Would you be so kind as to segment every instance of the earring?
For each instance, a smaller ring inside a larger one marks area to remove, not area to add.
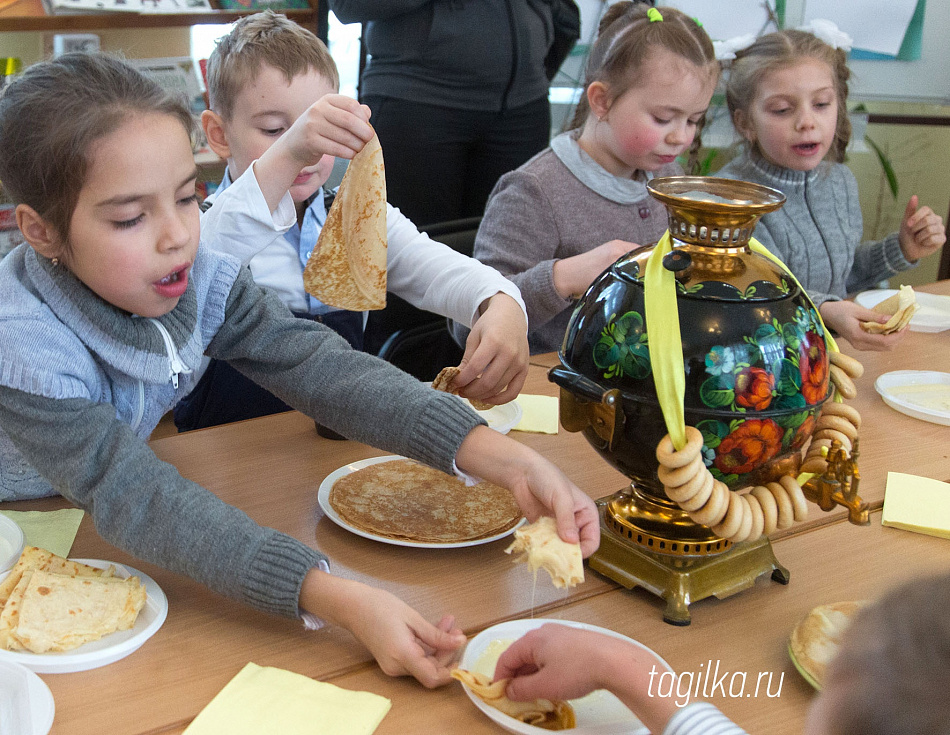
[[[52,265],[55,267],[59,265],[59,259],[56,257],[52,257],[51,260]]]

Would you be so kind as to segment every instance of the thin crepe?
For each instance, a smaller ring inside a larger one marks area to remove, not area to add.
[[[509,679],[503,679],[493,682],[483,674],[456,668],[451,672],[451,676],[461,682],[486,703],[507,715],[527,724],[547,730],[566,730],[576,726],[576,718],[573,708],[567,701],[540,699],[524,702],[516,702],[508,698],[505,693]]]
[[[514,533],[515,540],[505,551],[510,554],[518,552],[515,562],[526,562],[531,570],[544,569],[551,577],[553,585],[557,588],[570,588],[584,581],[583,562],[580,544],[564,542],[558,535],[555,519],[545,516],[530,524],[518,529]]]
[[[900,331],[906,327],[915,313],[920,309],[919,305],[916,301],[916,296],[911,286],[901,286],[898,292],[873,307],[873,311],[890,315],[890,319],[885,323],[871,322],[862,322],[862,327],[870,333],[883,334],[889,334]]]
[[[386,306],[387,269],[386,188],[382,151],[376,134],[350,162],[303,274],[305,290],[327,305],[352,311],[379,310]]]

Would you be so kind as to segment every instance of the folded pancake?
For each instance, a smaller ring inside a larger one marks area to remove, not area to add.
[[[558,535],[555,519],[545,516],[533,523],[516,530],[514,534],[515,541],[504,551],[509,554],[518,552],[515,562],[526,562],[531,570],[543,569],[548,572],[555,587],[560,588],[572,587],[584,581],[583,562],[580,544],[564,542]]]
[[[911,319],[920,307],[916,300],[916,296],[911,286],[901,286],[898,292],[873,307],[873,311],[891,316],[886,323],[868,322],[862,322],[862,327],[870,333],[881,334],[888,334],[902,330],[908,325]]]
[[[476,540],[501,533],[515,526],[521,520],[521,511],[508,490],[487,482],[468,487],[459,479],[409,459],[400,459],[370,465],[337,480],[329,492],[329,504],[347,524],[382,537],[426,543],[450,543]]]
[[[461,373],[461,368],[454,366],[450,366],[442,369],[433,381],[431,387],[436,390],[449,393],[454,395],[458,395],[458,389],[454,385],[455,378]],[[479,411],[484,411],[492,409],[496,405],[477,399],[468,399],[472,406]]]
[[[69,576],[114,576],[114,567],[102,569],[69,560],[54,554],[48,550],[32,546],[26,546],[9,574],[0,584],[0,608],[4,605],[25,572],[31,570],[41,570]]]
[[[137,578],[70,576],[38,570],[26,572],[21,578],[0,614],[0,638],[7,650],[24,650],[39,653],[67,651],[117,631],[131,629],[146,600],[146,589]]]
[[[798,666],[817,688],[821,689],[825,676],[826,668],[837,652],[842,636],[851,623],[854,617],[866,603],[859,601],[846,601],[819,606],[813,609],[796,625],[791,634],[789,644],[789,653]]]
[[[464,684],[487,704],[520,721],[547,730],[563,730],[575,727],[576,720],[573,708],[568,702],[557,700],[538,699],[526,702],[516,702],[507,698],[505,692],[509,679],[503,679],[493,683],[486,675],[457,668],[451,672],[451,676]]]
[[[387,210],[385,176],[381,146],[375,135],[350,162],[303,274],[304,289],[325,304],[353,311],[384,309],[386,303],[387,233]]]

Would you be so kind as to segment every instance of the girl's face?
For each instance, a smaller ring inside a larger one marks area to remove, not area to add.
[[[749,110],[736,112],[736,124],[739,131],[749,142],[754,144],[765,159],[778,166],[799,171],[811,171],[826,157],[834,141],[838,117],[837,95],[831,66],[817,59],[807,58],[789,67],[772,71],[765,75],[759,85]]]
[[[588,92],[592,112],[579,140],[581,147],[605,169],[616,176],[631,177],[637,170],[654,171],[674,161],[676,157],[688,149],[696,134],[697,125],[708,107],[718,77],[708,68],[699,67],[680,56],[661,47],[649,52],[642,66],[637,85],[627,90],[611,101],[609,88],[598,82],[591,84]]]
[[[195,190],[197,172],[187,131],[176,117],[160,113],[132,113],[118,129],[95,142],[90,150],[88,174],[70,222],[69,246],[58,257],[81,281],[103,299],[128,312],[145,317],[158,317],[173,309],[185,291],[199,241],[199,211]]]

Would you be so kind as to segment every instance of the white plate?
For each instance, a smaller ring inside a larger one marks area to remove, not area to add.
[[[107,561],[79,558],[71,560],[100,568],[107,568],[111,565],[115,565],[117,577],[126,578],[136,575],[146,587],[147,599],[134,624],[130,630],[116,632],[67,652],[36,654],[27,652],[0,650],[0,663],[7,661],[18,663],[37,673],[68,673],[89,670],[110,664],[127,656],[135,651],[161,627],[167,615],[168,605],[166,595],[152,578],[135,569]],[[0,581],[7,576],[0,573]]]
[[[0,573],[8,571],[18,560],[25,546],[25,537],[20,526],[6,516],[0,513]]]
[[[924,292],[915,291],[916,300],[920,307],[909,322],[910,331],[925,332],[939,332],[950,329],[950,296],[937,295]],[[855,302],[869,309],[898,292],[894,289],[879,289],[866,291],[858,294],[855,298]]]
[[[474,407],[468,399],[462,398],[462,400],[478,414],[487,421],[489,427],[500,433],[505,434],[509,433],[521,420],[523,413],[523,409],[515,399],[505,404],[497,405],[485,410],[479,410]]]
[[[629,643],[651,653],[651,649],[628,637],[608,629],[573,621],[550,619],[527,619],[505,622],[484,630],[469,641],[459,663],[460,668],[485,674],[490,677],[494,675],[494,665],[503,649],[497,642],[512,642],[520,638],[528,632],[547,623],[554,623],[603,634]],[[619,699],[606,690],[597,690],[582,698],[570,700],[576,715],[576,727],[566,731],[578,735],[649,735],[649,731]],[[463,685],[470,699],[482,712],[506,730],[517,735],[541,735],[549,731],[521,722],[488,705]],[[657,657],[667,671],[673,671],[661,657]]]
[[[926,371],[903,370],[886,373],[879,376],[875,382],[875,388],[887,405],[904,414],[929,422],[946,425],[950,425],[950,409],[944,410],[928,407],[917,403],[912,399],[936,393],[943,397],[946,390],[950,395],[950,373]],[[936,386],[932,392],[923,386]]]
[[[6,661],[0,661],[0,721],[4,735],[47,735],[52,726],[55,713],[55,703],[50,689],[37,675],[22,665]]]
[[[334,483],[339,479],[347,475],[374,464],[407,458],[396,455],[390,455],[365,459],[348,464],[329,474],[321,483],[318,490],[318,503],[328,518],[338,525],[355,534],[365,538],[393,545],[410,547],[429,548],[457,548],[474,546],[489,543],[503,538],[512,534],[514,530],[526,522],[524,518],[517,524],[504,532],[488,537],[468,541],[448,543],[426,543],[390,538],[374,534],[349,524],[338,514],[329,502],[329,493]]]

